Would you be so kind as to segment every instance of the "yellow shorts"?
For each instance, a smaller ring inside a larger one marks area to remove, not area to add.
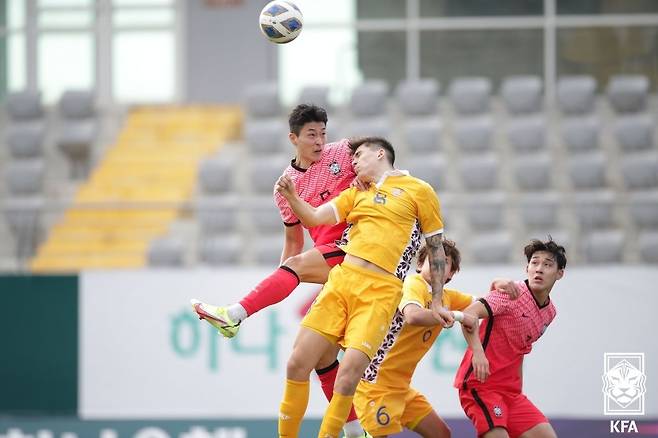
[[[386,334],[401,298],[402,283],[396,276],[375,272],[345,262],[332,268],[327,282],[300,325],[320,333],[333,343],[338,343],[346,348],[358,349],[372,359]]]
[[[404,427],[413,430],[426,416],[432,412],[433,408],[423,394],[412,388],[401,389],[382,386],[361,381],[357,388],[353,402],[355,410],[363,428],[370,434],[374,436],[392,435],[402,431]]]

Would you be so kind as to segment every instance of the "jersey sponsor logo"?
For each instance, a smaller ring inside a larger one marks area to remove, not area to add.
[[[392,189],[392,195],[396,197],[400,196],[404,191],[400,188],[396,188],[398,187]]]
[[[646,379],[644,361],[644,353],[604,353],[603,393],[604,397],[604,415],[644,415],[645,407],[644,401],[646,390]]]

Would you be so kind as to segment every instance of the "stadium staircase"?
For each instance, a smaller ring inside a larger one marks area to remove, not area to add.
[[[193,194],[197,176],[198,161],[217,152],[224,143],[239,136],[242,124],[242,113],[239,107],[199,106],[182,107],[142,107],[131,110],[115,144],[110,147],[102,160],[79,190],[60,221],[54,225],[30,262],[32,272],[66,272],[98,268],[138,268],[146,265],[146,253],[150,240],[167,233],[170,226],[185,210]]]

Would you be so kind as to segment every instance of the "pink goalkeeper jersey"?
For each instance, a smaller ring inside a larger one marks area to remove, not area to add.
[[[524,355],[530,353],[533,343],[539,339],[556,315],[556,310],[551,300],[541,307],[529,289],[527,282],[516,282],[521,293],[517,300],[512,300],[505,294],[493,291],[479,300],[485,305],[489,316],[481,321],[480,337],[490,368],[490,375],[484,383],[479,382],[473,375],[472,361],[472,350],[468,347],[455,378],[455,387],[463,389],[478,388],[520,393],[522,389],[521,368]]]
[[[302,169],[294,165],[294,159],[284,172],[295,184],[297,192],[302,199],[314,207],[321,205],[336,197],[340,192],[349,187],[355,176],[352,166],[352,158],[348,140],[344,139],[338,142],[326,144],[323,149],[320,160],[314,163],[307,169]],[[310,228],[309,233],[316,245],[331,243],[341,238],[346,225],[344,222],[336,225],[322,225]],[[301,223],[298,219],[283,196],[275,191],[274,196],[275,202],[279,209],[283,221],[286,226],[291,226]]]

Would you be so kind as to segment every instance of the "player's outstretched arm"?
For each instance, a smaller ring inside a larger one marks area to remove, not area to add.
[[[475,377],[483,383],[489,375],[489,364],[479,337],[478,323],[479,319],[488,316],[487,310],[481,302],[476,301],[464,310],[464,322],[462,322],[462,332],[467,343],[473,352],[472,363]],[[469,319],[469,323],[464,323]]]
[[[295,215],[299,218],[302,224],[307,227],[312,227],[324,224],[333,224],[337,223],[337,219],[334,210],[329,203],[323,204],[316,208],[312,206],[300,198],[296,191],[294,183],[289,176],[284,174],[277,181],[275,185],[275,190],[281,194],[288,202]]]
[[[289,258],[298,255],[303,251],[304,243],[304,235],[302,226],[299,224],[289,226],[285,226],[285,231],[284,244],[281,256],[280,264],[282,264]]]
[[[432,289],[432,305],[431,309],[435,316],[445,328],[452,325],[454,321],[452,313],[443,306],[442,299],[445,274],[445,252],[443,246],[443,239],[442,234],[437,234],[426,238],[426,244],[428,251],[428,255],[430,266],[430,281]]]
[[[403,307],[403,315],[406,324],[417,326],[435,326],[441,324],[441,321],[436,318],[432,310],[423,308],[419,305],[415,303],[409,303]]]
[[[496,290],[497,291],[508,295],[511,300],[517,299],[520,293],[520,291],[516,284],[516,282],[510,279],[504,278],[495,278],[492,282],[489,290],[492,291]]]

